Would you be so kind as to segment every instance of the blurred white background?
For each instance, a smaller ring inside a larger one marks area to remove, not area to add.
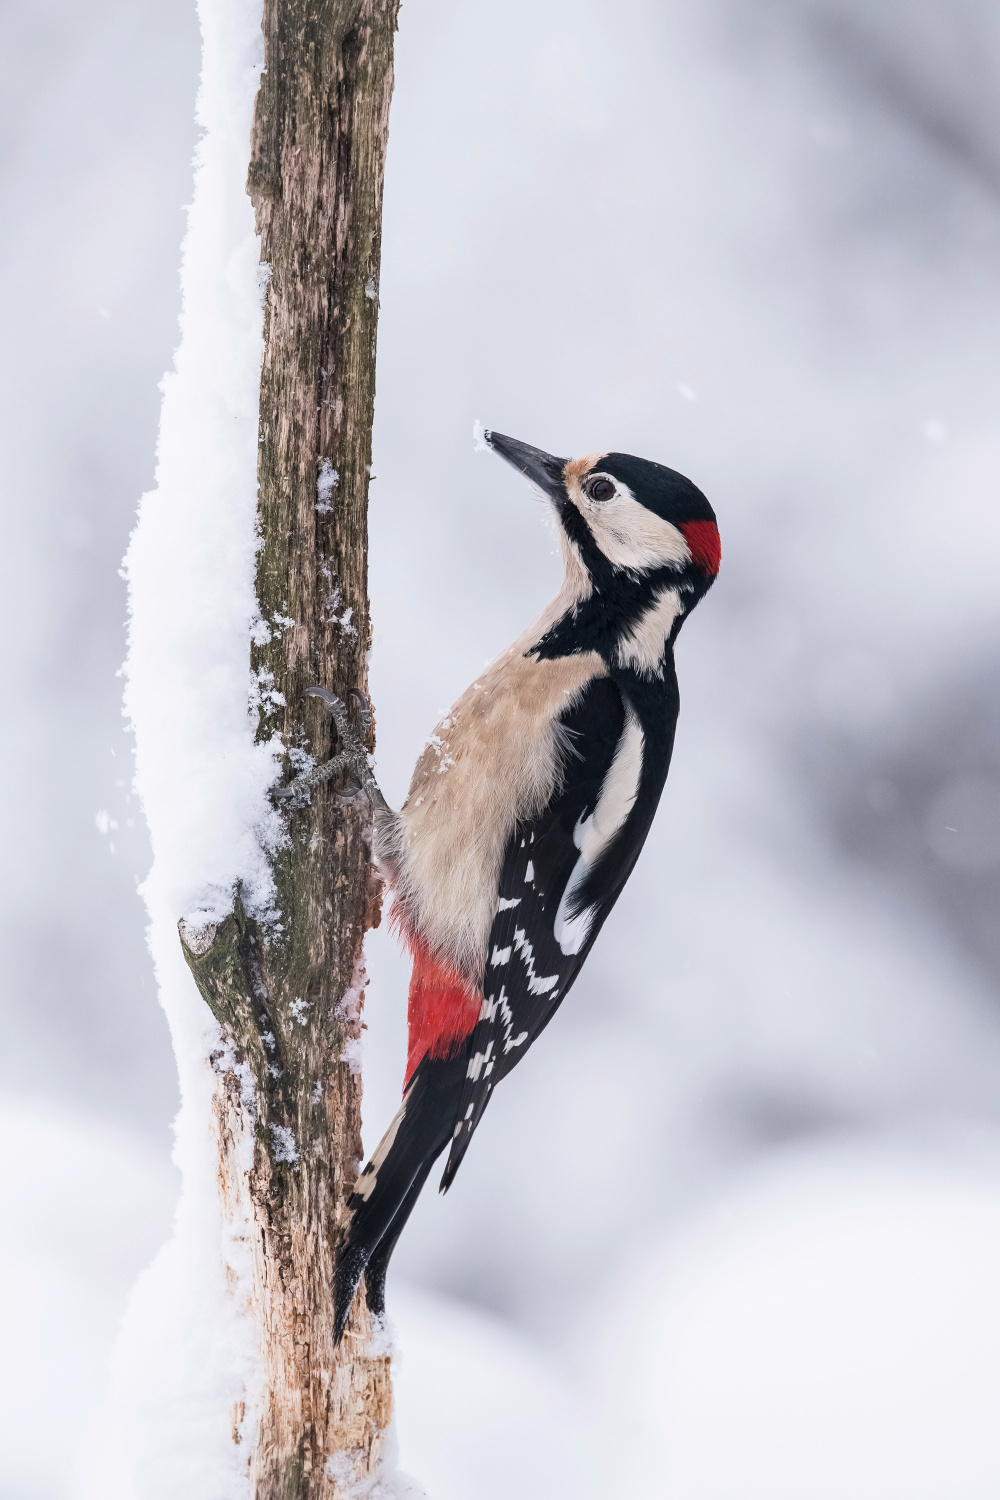
[[[677,651],[683,709],[671,779],[642,863],[565,1008],[495,1100],[449,1198],[427,1192],[397,1253],[389,1294],[404,1350],[398,1377],[401,1458],[436,1500],[633,1495],[709,1500],[993,1500],[1000,1491],[1000,593],[1000,12],[986,0],[508,0],[503,6],[408,0],[401,14],[386,193],[371,558],[380,779],[394,801],[436,716],[545,601],[558,580],[553,540],[527,487],[470,443],[473,418],[564,455],[613,446],[672,464],[705,488],[721,519],[724,569]],[[39,0],[0,8],[3,233],[1,457],[9,728],[3,739],[3,953],[0,1500],[72,1497],[129,1285],[168,1234],[176,1185],[169,1158],[176,1085],[134,891],[150,860],[119,708],[125,590],[117,572],[140,492],[152,484],[160,380],[176,341],[178,254],[190,176],[199,41],[191,0]],[[373,1145],[399,1099],[404,1049],[405,967],[383,931],[370,940],[365,1138]]]

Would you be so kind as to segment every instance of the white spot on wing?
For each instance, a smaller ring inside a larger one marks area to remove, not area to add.
[[[523,1045],[528,1039],[529,1034],[527,1030],[520,1032],[516,1037],[512,1036],[514,1017],[502,985],[500,994],[485,1001],[481,1018],[492,1020],[496,1017],[498,1010],[504,1031],[503,1051],[505,1055],[515,1048]],[[468,1065],[467,1076],[474,1081],[478,1081],[481,1074],[485,1079],[493,1071],[496,1059],[490,1057],[493,1043],[489,1042],[485,1053],[477,1054]],[[549,981],[540,981],[548,987]],[[489,1015],[484,1014],[488,1005]]]
[[[478,1081],[484,1067],[489,1061],[494,1042],[490,1039],[484,1052],[477,1052],[468,1064],[467,1077],[474,1082]]]
[[[509,946],[502,949],[495,947],[492,954],[491,963],[493,967],[500,965],[504,965],[509,962],[513,949]]]
[[[528,988],[531,993],[537,995],[548,994],[558,983],[559,976],[537,977],[535,971],[533,947],[527,938],[526,932],[522,929],[516,929],[514,936],[514,945],[517,949],[528,973]],[[518,1043],[513,1043],[509,1045],[518,1045]]]

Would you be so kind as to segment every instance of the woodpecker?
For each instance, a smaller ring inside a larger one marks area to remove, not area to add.
[[[713,508],[695,484],[666,466],[614,451],[567,461],[489,430],[485,441],[542,492],[554,511],[565,571],[561,590],[534,623],[473,682],[435,729],[418,761],[401,811],[388,807],[367,764],[363,742],[340,699],[312,688],[335,716],[343,750],[328,767],[353,770],[373,804],[375,857],[393,894],[392,921],[414,959],[408,999],[408,1053],[402,1105],[351,1192],[336,1261],[335,1334],[340,1341],[362,1275],[370,1311],[382,1315],[388,1260],[436,1159],[448,1149],[440,1190],[449,1188],[497,1084],[516,1066],[561,1005],[635,865],[650,828],[668,771],[680,703],[672,649],[682,623],[712,584],[720,564],[720,542]]]

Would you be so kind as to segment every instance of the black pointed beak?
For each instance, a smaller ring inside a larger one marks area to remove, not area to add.
[[[550,498],[559,500],[563,495],[563,474],[566,461],[512,438],[487,429],[484,434],[486,443],[537,486]]]

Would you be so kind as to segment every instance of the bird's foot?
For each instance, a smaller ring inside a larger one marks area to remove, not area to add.
[[[360,729],[352,722],[345,702],[328,690],[318,687],[308,687],[303,695],[319,699],[334,719],[341,748],[332,759],[315,767],[285,786],[273,788],[270,795],[277,801],[302,806],[310,791],[343,773],[348,773],[360,784],[375,812],[388,810],[388,805],[371,770],[364,738],[372,725],[372,715],[368,697],[359,689],[352,689],[348,695],[357,699]]]

